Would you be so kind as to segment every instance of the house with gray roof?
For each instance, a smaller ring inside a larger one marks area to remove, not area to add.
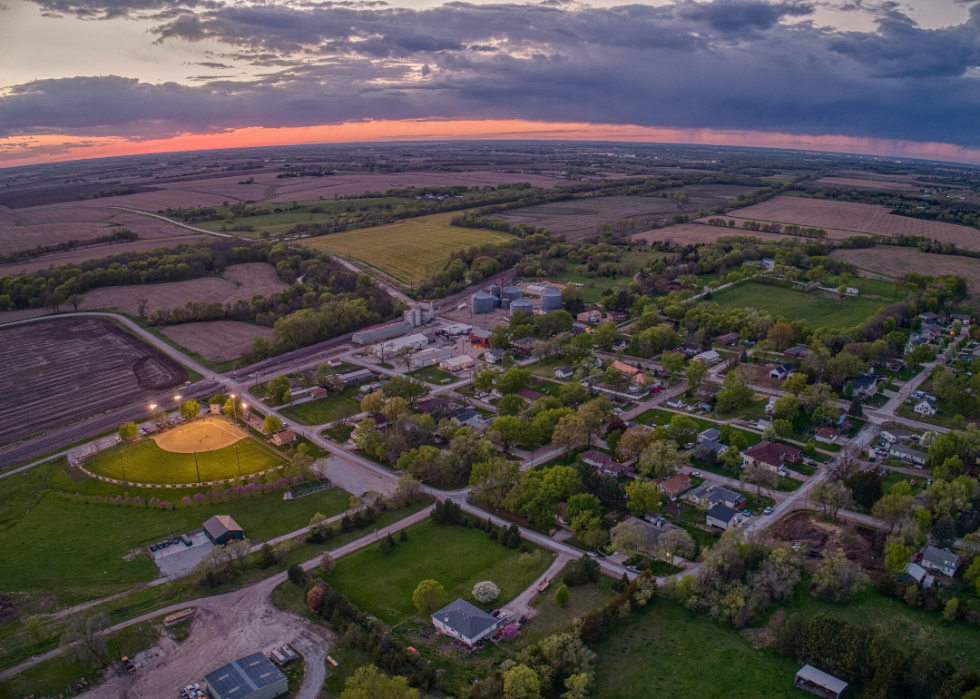
[[[743,495],[724,487],[717,483],[705,480],[699,487],[684,495],[684,499],[702,509],[708,509],[720,503],[734,509],[741,509],[745,507],[746,499]]]
[[[434,626],[440,632],[459,640],[468,646],[472,646],[492,633],[496,627],[498,619],[463,599],[458,599],[434,613],[431,618]]]
[[[928,453],[899,443],[892,443],[889,450],[889,455],[900,459],[908,463],[912,463],[924,467]]]
[[[921,564],[923,568],[936,572],[940,572],[944,575],[951,577],[955,574],[961,563],[961,558],[946,548],[939,548],[931,546],[927,546],[923,553],[923,556]]]
[[[805,665],[796,675],[794,683],[796,687],[826,699],[838,699],[848,687],[847,683],[810,665]]]
[[[739,524],[740,520],[738,511],[719,502],[709,510],[706,515],[706,525],[713,526],[726,530]]]
[[[288,679],[263,653],[256,653],[227,664],[205,676],[205,685],[215,699],[270,699],[288,693]]]

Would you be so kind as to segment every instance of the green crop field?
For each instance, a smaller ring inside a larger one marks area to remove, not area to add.
[[[332,422],[340,418],[344,407],[351,409],[356,414],[362,410],[354,397],[358,392],[357,387],[351,387],[338,394],[332,394],[324,398],[284,408],[280,411],[283,416],[303,425],[316,425]]]
[[[347,596],[354,604],[393,625],[416,613],[411,597],[421,580],[433,579],[442,584],[447,593],[447,603],[461,597],[484,608],[499,607],[527,588],[552,562],[552,555],[544,550],[538,564],[525,568],[518,566],[519,551],[501,546],[484,532],[455,525],[442,525],[426,520],[407,529],[408,541],[402,542],[395,536],[395,547],[386,555],[373,546],[339,559],[335,570],[327,579],[328,583]],[[493,581],[501,590],[500,597],[490,605],[480,605],[471,596],[473,585],[484,580]],[[529,549],[534,552],[538,548],[528,542]]]
[[[764,697],[768,699],[801,698],[813,696],[792,686],[799,667],[793,658],[755,649],[737,630],[689,611],[670,601],[658,599],[633,617],[627,624],[616,627],[608,639],[594,648],[600,660],[596,664],[596,682],[589,695],[609,699],[665,698],[674,699],[701,699],[705,697]]]
[[[806,293],[784,288],[750,282],[737,285],[713,294],[712,301],[724,308],[752,308],[791,320],[804,319],[813,327],[824,327],[846,329],[860,324],[874,314],[888,302],[881,299],[870,299],[859,296],[839,301],[827,297],[820,293]]]
[[[193,225],[209,230],[217,231],[233,229],[235,225],[252,226],[252,230],[242,232],[248,236],[257,236],[266,232],[273,235],[288,232],[296,223],[335,224],[346,214],[355,215],[360,212],[397,207],[404,204],[415,204],[414,200],[388,197],[351,200],[318,200],[297,202],[299,208],[291,209],[291,203],[259,203],[254,206],[260,209],[270,209],[271,213],[257,216],[238,217],[229,225],[223,220],[198,222]],[[231,207],[222,206],[213,208],[220,214],[227,214]],[[315,207],[322,210],[315,213],[310,210]],[[275,212],[274,208],[281,208],[281,212]]]
[[[62,470],[63,461],[47,464],[0,481],[0,502],[9,503],[10,509],[0,511],[5,526],[0,531],[0,593],[36,593],[55,597],[58,605],[71,604],[103,596],[155,579],[159,574],[153,561],[143,558],[127,561],[122,558],[134,548],[143,547],[170,534],[191,531],[215,514],[229,514],[243,527],[247,538],[262,541],[305,527],[316,511],[332,517],[348,508],[350,495],[337,487],[285,502],[280,492],[217,503],[185,506],[164,510],[137,506],[107,504],[105,500],[123,492],[121,487],[88,479],[76,482]],[[177,500],[195,490],[155,490],[151,492],[162,499]],[[145,499],[151,491],[137,491]],[[99,493],[101,501],[88,493]],[[58,488],[61,493],[43,488]]]
[[[159,484],[175,484],[213,481],[239,477],[239,462],[242,476],[270,469],[286,463],[287,459],[271,448],[250,437],[241,440],[234,445],[212,451],[198,453],[195,461],[195,454],[171,452],[162,449],[151,439],[144,439],[130,446],[124,446],[86,460],[85,468],[96,475],[136,483]]]
[[[302,241],[305,246],[340,255],[376,268],[403,282],[418,282],[427,276],[431,267],[447,259],[450,252],[485,243],[500,243],[516,240],[511,235],[488,230],[453,227],[449,221],[458,213],[444,213],[401,220],[393,224],[322,236]]]

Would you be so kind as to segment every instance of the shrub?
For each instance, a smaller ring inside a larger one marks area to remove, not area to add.
[[[478,601],[485,604],[493,601],[499,596],[500,592],[499,588],[491,581],[483,581],[477,583],[473,589],[473,597]]]
[[[570,593],[567,586],[563,585],[559,586],[555,593],[554,597],[557,604],[564,607],[570,602]]]
[[[288,578],[294,585],[301,586],[306,584],[306,573],[300,564],[292,564],[289,568],[287,574]]]

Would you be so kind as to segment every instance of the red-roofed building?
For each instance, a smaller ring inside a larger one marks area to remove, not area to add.
[[[771,470],[777,470],[787,463],[796,463],[802,459],[802,452],[796,448],[763,440],[754,446],[742,451],[743,463],[746,466],[759,462]]]
[[[816,441],[827,444],[832,444],[840,434],[840,431],[831,427],[825,427],[818,432],[815,436]]]
[[[626,375],[633,381],[641,384],[646,382],[646,378],[641,369],[626,364],[617,360],[610,365],[610,366]]]
[[[686,474],[678,473],[671,476],[658,484],[658,488],[670,498],[674,498],[692,486],[691,478]]]
[[[544,397],[544,395],[538,392],[526,388],[524,389],[520,389],[516,394],[520,396],[533,403],[536,400]]]

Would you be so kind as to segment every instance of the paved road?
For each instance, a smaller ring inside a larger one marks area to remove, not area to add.
[[[205,229],[192,226],[183,222],[179,221],[160,215],[147,212],[141,210],[117,206],[110,206],[105,208],[121,210],[148,217],[159,219],[177,227],[212,236],[227,238],[234,238],[239,237],[234,235]]]

